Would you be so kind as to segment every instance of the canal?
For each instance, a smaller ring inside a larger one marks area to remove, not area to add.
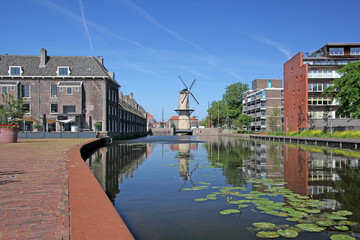
[[[335,239],[344,235],[352,239],[360,239],[360,212],[359,208],[360,198],[360,178],[359,163],[360,153],[341,149],[269,142],[228,137],[162,136],[153,136],[125,142],[119,142],[97,150],[85,161],[136,239],[255,239],[275,237],[282,240],[293,236],[297,239]]]

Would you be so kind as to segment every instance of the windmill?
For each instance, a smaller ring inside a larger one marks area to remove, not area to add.
[[[187,86],[180,76],[179,77],[179,78],[186,88],[182,90],[181,89],[178,104],[178,108],[174,109],[177,113],[179,116],[179,122],[178,129],[181,130],[189,130],[191,129],[190,120],[190,116],[193,111],[195,111],[195,109],[190,109],[189,106],[189,95],[191,95],[198,105],[199,103],[193,94],[192,95],[191,89],[194,85],[194,84],[196,80],[195,78],[189,88]]]

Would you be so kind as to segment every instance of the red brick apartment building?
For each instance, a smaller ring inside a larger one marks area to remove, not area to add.
[[[306,53],[300,52],[284,64],[284,132],[291,131],[297,131],[301,128],[312,128],[317,127],[322,128],[328,125],[326,116],[333,121],[334,127],[341,127],[350,126],[346,119],[336,115],[336,111],[338,108],[338,103],[330,97],[324,96],[323,91],[332,84],[332,80],[342,77],[336,72],[347,64],[347,63],[360,60],[360,43],[328,43],[317,51],[310,53]],[[352,121],[352,125],[358,125],[358,122]]]

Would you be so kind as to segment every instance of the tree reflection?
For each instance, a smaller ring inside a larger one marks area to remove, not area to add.
[[[241,186],[245,184],[242,170],[243,164],[243,160],[249,158],[252,154],[248,141],[243,141],[237,138],[221,138],[216,137],[208,139],[207,138],[208,142],[204,145],[208,152],[208,158],[211,163],[212,167],[221,167],[227,183],[236,186]]]

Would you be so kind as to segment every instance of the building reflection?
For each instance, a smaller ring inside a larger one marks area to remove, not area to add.
[[[354,212],[358,210],[357,206],[360,199],[358,187],[350,188],[348,187],[356,182],[357,186],[360,182],[359,161],[358,157],[345,156],[350,152],[330,149],[323,149],[306,146],[300,146],[284,145],[284,179],[288,184],[285,186],[294,192],[302,195],[311,196],[312,198],[321,200],[326,203],[325,208],[334,210],[341,208],[351,210]],[[358,173],[353,175],[347,173],[350,172]]]
[[[95,152],[86,160],[86,164],[87,164],[97,180],[108,196],[111,201],[113,202],[117,194],[120,192],[119,187],[119,183],[122,183],[124,177],[127,178],[129,177],[132,178],[134,173],[138,166],[142,164],[152,150],[152,146],[145,144],[133,144],[129,145],[113,145],[99,149]]]

